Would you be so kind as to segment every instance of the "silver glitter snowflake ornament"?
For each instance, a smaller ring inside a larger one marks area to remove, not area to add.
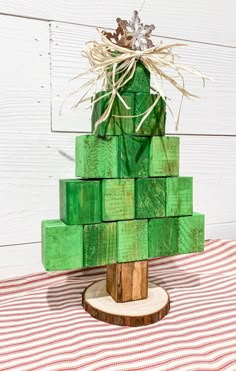
[[[133,18],[129,21],[118,18],[116,19],[118,26],[115,33],[103,31],[103,33],[109,40],[118,45],[129,49],[136,50],[144,50],[153,47],[154,45],[151,39],[150,40],[151,33],[155,28],[154,24],[148,25],[144,25],[141,21],[137,11],[134,11]]]

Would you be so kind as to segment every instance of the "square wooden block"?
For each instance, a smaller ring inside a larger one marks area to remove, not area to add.
[[[45,268],[48,271],[65,270],[78,269],[83,267],[83,227],[80,225],[68,225],[64,224],[61,220],[46,220],[42,222],[42,261]]]
[[[158,101],[137,132],[135,132],[135,135],[148,136],[165,136],[166,109],[166,105],[164,100],[160,97]],[[148,110],[154,103],[159,95],[155,94],[135,93],[135,106],[134,115],[138,115],[142,114]],[[135,118],[135,131],[144,116],[144,115]]]
[[[119,165],[119,177],[123,178],[127,178],[131,177],[135,178],[144,177],[148,177],[149,158],[149,154],[150,140],[148,137],[126,136],[119,136],[119,157],[118,161]]]
[[[102,218],[102,204],[101,185],[101,181],[95,180],[64,179],[63,179],[60,179],[60,218],[64,223],[69,225],[80,224],[85,224],[96,223],[101,222]]]
[[[148,218],[163,217],[165,216],[166,200],[166,178],[144,178],[142,179],[136,179],[135,184],[135,218]]]
[[[84,245],[84,267],[90,267],[109,264],[115,263],[117,260],[117,227],[115,222],[110,223],[104,223],[85,225],[83,233]]]
[[[193,211],[193,177],[167,177],[166,180],[166,216],[177,216],[192,215]]]
[[[143,261],[139,261],[133,262],[112,264],[107,266],[107,275],[106,273],[107,281],[107,291],[112,297],[116,302],[124,302],[143,299],[147,298],[148,290],[148,264],[147,259]]]
[[[121,220],[132,219],[135,217],[135,212],[134,189],[134,179],[104,179],[102,182],[102,217],[103,221]]]
[[[134,101],[135,97],[135,93],[121,93],[121,96],[129,108],[128,110],[117,95],[113,104],[111,113],[107,119],[98,126],[94,134],[99,136],[112,135],[132,134],[134,131],[134,118],[129,116],[134,116],[134,109],[135,103]],[[96,94],[95,100],[102,97],[99,101],[95,102],[93,108],[91,121],[92,123],[92,132],[94,131],[96,122],[102,115],[105,111],[108,106],[111,95],[104,96],[108,91],[101,91]],[[122,116],[124,117],[117,117]]]
[[[148,220],[132,220],[130,221],[121,221],[117,222],[117,260],[119,263],[124,262],[128,262],[140,260],[146,260],[148,257]]]
[[[178,176],[179,172],[179,137],[169,137],[165,136],[161,137],[155,136],[151,138],[150,148],[149,171],[149,176],[153,177],[162,176]]]
[[[75,153],[76,169],[76,176],[84,178],[118,178],[118,136],[109,136],[105,138],[101,138],[93,135],[82,135],[76,138],[76,149]]]
[[[164,256],[198,252],[204,251],[204,214],[195,213],[191,216],[151,219],[149,222],[149,258]]]

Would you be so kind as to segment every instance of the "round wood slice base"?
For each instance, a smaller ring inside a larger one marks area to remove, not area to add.
[[[84,292],[82,302],[84,309],[93,317],[101,321],[116,325],[125,326],[142,326],[152,324],[162,319],[168,314],[170,307],[170,300],[167,291],[160,287],[152,283],[148,283],[148,298],[145,299],[120,303],[115,302],[111,296],[106,292],[106,280],[102,280],[94,283],[87,287]]]

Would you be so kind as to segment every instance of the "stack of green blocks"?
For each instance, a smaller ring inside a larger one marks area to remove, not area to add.
[[[117,97],[110,117],[100,125],[94,135],[83,135],[76,138],[76,175],[80,179],[60,179],[60,220],[47,220],[42,222],[42,259],[46,270],[66,270],[125,262],[144,260],[149,258],[202,251],[204,246],[204,214],[193,213],[192,188],[192,177],[179,177],[179,137],[165,136],[165,102],[160,98],[155,108],[145,121],[139,132],[134,132],[141,119],[137,115],[147,110],[158,96],[150,93],[150,76],[140,63],[134,77],[120,94],[131,109],[127,111]],[[107,106],[109,97],[105,97],[94,103],[92,118],[92,128]],[[136,116],[128,119],[118,116]],[[99,92],[97,97],[103,96],[104,92]]]

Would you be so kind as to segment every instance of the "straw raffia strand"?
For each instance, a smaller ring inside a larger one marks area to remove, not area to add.
[[[178,128],[179,118],[183,97],[192,98],[197,98],[198,96],[189,92],[185,87],[185,82],[183,72],[189,72],[202,79],[204,87],[206,79],[210,79],[192,67],[177,63],[173,49],[179,47],[185,46],[188,44],[176,43],[164,44],[160,42],[157,46],[141,51],[128,49],[117,45],[113,43],[103,35],[102,31],[98,30],[101,36],[101,42],[91,41],[86,44],[86,49],[81,53],[89,60],[91,67],[84,73],[77,75],[74,79],[78,78],[88,73],[92,72],[97,75],[92,78],[79,89],[86,88],[86,91],[82,98],[73,106],[76,107],[81,103],[89,100],[92,98],[86,98],[90,90],[95,88],[98,80],[102,80],[103,88],[107,86],[108,80],[111,89],[98,98],[93,100],[92,105],[104,97],[110,95],[110,97],[107,108],[95,124],[95,130],[105,120],[109,117],[116,96],[128,110],[129,108],[119,93],[120,88],[124,86],[134,75],[137,62],[141,62],[151,74],[160,78],[162,83],[165,79],[182,94],[178,117],[175,121],[176,123],[176,131]],[[172,114],[172,111],[161,88],[156,79],[153,89],[158,94],[156,99],[152,105],[148,110],[136,116],[143,116],[136,130],[137,132],[147,117],[153,109],[161,96]],[[172,77],[166,70],[174,72],[175,77]],[[135,117],[133,116],[118,116],[121,117]],[[177,80],[181,80],[180,84]]]

